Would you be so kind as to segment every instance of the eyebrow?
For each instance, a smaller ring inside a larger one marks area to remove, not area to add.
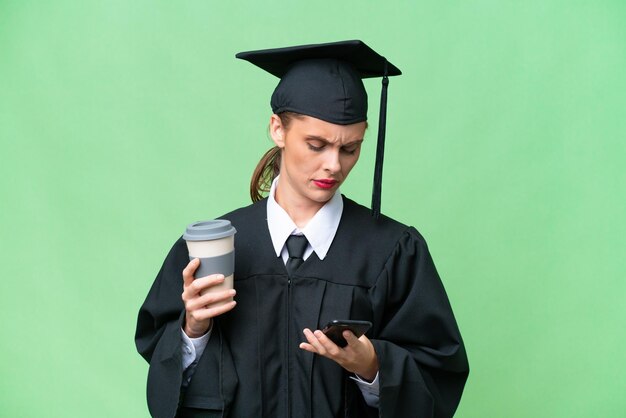
[[[332,142],[327,139],[326,138],[314,135],[307,135],[304,140],[318,140],[323,142],[327,144],[331,144]],[[358,144],[363,142],[363,139],[358,139],[342,145],[343,147]]]

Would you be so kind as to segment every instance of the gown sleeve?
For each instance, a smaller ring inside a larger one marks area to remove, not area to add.
[[[391,417],[451,417],[457,408],[469,370],[465,348],[448,299],[423,237],[413,228],[408,228],[401,237],[386,263],[374,286],[370,290],[374,314],[373,344],[378,357],[380,374],[380,393],[379,416],[384,418]]]
[[[184,317],[184,307],[181,296],[183,290],[182,271],[189,261],[185,243],[180,238],[173,246],[165,260],[139,312],[135,337],[135,341],[138,352],[150,363],[148,375],[147,394],[149,408],[153,417],[173,417],[176,413],[179,402],[182,378],[181,327]]]

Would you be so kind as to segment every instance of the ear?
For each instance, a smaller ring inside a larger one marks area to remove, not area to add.
[[[277,147],[282,148],[285,146],[285,130],[281,120],[279,116],[274,113],[270,118],[269,126],[269,130],[271,137],[273,141]]]

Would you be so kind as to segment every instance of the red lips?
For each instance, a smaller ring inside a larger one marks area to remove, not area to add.
[[[337,180],[329,179],[321,179],[317,180],[313,180],[313,183],[318,187],[324,189],[329,189],[335,186],[338,182]]]

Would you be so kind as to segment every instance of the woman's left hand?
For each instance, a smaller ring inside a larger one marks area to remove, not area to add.
[[[303,332],[308,342],[301,343],[299,347],[304,350],[326,357],[334,361],[348,371],[356,374],[363,379],[369,381],[374,380],[378,371],[378,362],[376,353],[370,340],[364,335],[358,338],[349,330],[344,330],[343,335],[346,340],[348,345],[343,348],[339,347],[334,343],[320,330],[312,331],[306,328]]]

